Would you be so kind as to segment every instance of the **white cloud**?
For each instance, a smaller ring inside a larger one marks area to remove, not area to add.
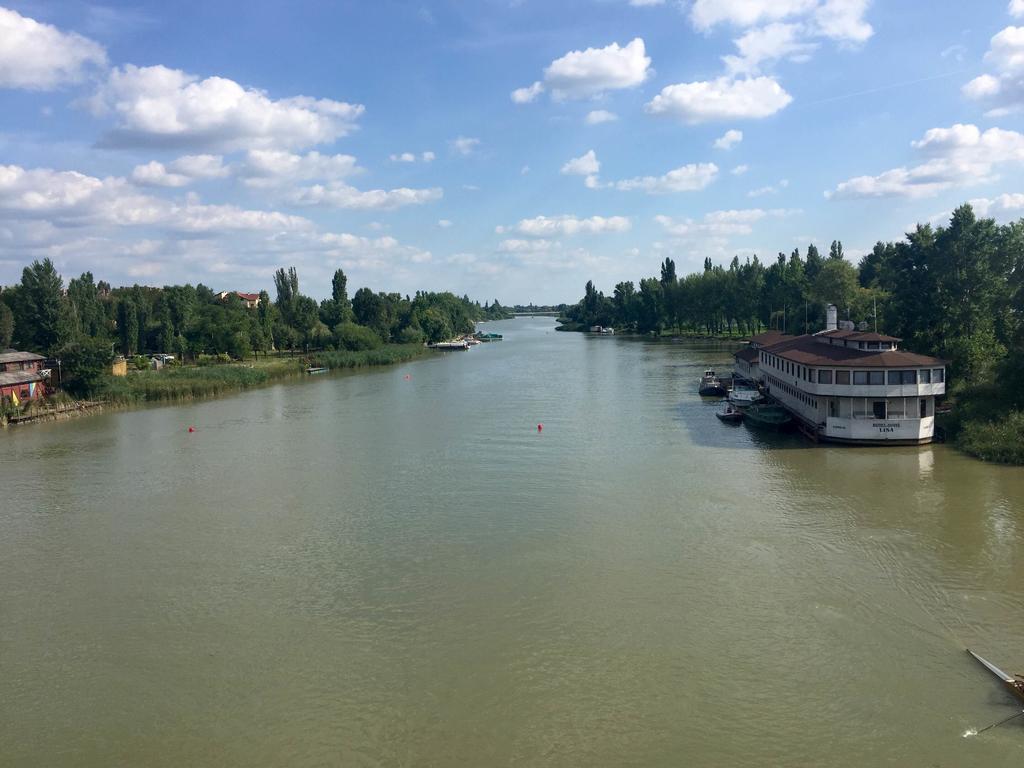
[[[180,157],[171,163],[169,167],[160,162],[154,161],[134,167],[131,178],[134,183],[141,186],[170,187],[183,187],[196,180],[205,179],[221,178],[230,174],[230,169],[223,164],[223,158],[218,155],[190,155]]]
[[[650,194],[666,194],[670,193],[701,190],[711,184],[717,176],[719,168],[713,163],[687,164],[658,177],[648,176],[619,181],[614,183],[615,188],[624,191],[640,190]]]
[[[437,221],[439,227],[445,229],[449,228],[453,226],[453,222],[449,220],[445,219],[441,219]]]
[[[700,81],[667,86],[644,107],[650,114],[674,117],[692,124],[716,120],[751,119],[768,117],[783,109],[791,102],[792,98],[773,77],[762,76],[735,80],[724,76],[711,81]]]
[[[958,62],[962,62],[967,51],[967,49],[964,45],[958,44],[953,44],[944,49],[940,53],[940,57],[944,59],[947,58],[952,58]]]
[[[162,163],[155,161],[142,165],[137,165],[133,170],[131,178],[135,184],[142,186],[181,187],[190,183],[191,179],[185,175],[169,172]]]
[[[104,48],[97,43],[76,33],[65,33],[53,26],[21,15],[15,11],[0,7],[0,87],[36,90],[51,90],[63,84],[81,81],[89,67],[106,67],[107,59]]]
[[[459,136],[455,139],[450,141],[449,144],[453,152],[462,156],[468,156],[474,153],[478,148],[480,144],[480,139],[476,138]]]
[[[582,51],[574,50],[555,60],[544,70],[544,85],[551,91],[552,97],[556,100],[590,98],[608,91],[635,87],[641,84],[649,77],[651,60],[646,54],[644,41],[639,37],[624,46],[614,43],[602,48],[588,48]]]
[[[355,156],[342,154],[332,155],[323,155],[315,151],[304,154],[297,154],[281,150],[260,149],[247,152],[242,165],[238,172],[245,180],[245,185],[256,188],[271,188],[298,181],[318,179],[323,180],[336,180],[346,178],[360,172]]]
[[[521,239],[504,239],[498,245],[498,251],[506,253],[530,253],[547,252],[560,246],[559,243],[550,241],[545,239],[527,240]]]
[[[727,150],[743,140],[743,132],[735,129],[729,129],[722,136],[715,140],[713,146],[717,149]]]
[[[629,0],[629,4],[634,7],[650,7],[663,5],[666,0]],[[1024,2],[1024,0],[1020,1]]]
[[[553,217],[539,216],[519,221],[512,229],[522,234],[533,237],[549,237],[557,235],[570,236],[578,234],[598,234],[619,233],[629,231],[632,225],[629,217],[617,216],[606,217],[596,216],[581,219],[567,214]],[[499,226],[496,231],[500,234],[509,230]]]
[[[774,185],[769,185],[749,191],[747,196],[753,198],[768,195],[773,195],[788,187],[789,183],[788,179],[783,179]]]
[[[730,74],[758,74],[764,65],[783,59],[799,62],[806,61],[818,46],[812,42],[807,42],[808,31],[804,25],[798,24],[776,22],[763,27],[749,30],[734,42],[739,54],[722,57]]]
[[[1024,163],[1024,134],[992,127],[983,132],[973,124],[956,124],[949,128],[934,128],[927,131],[921,140],[912,142],[912,146],[925,156],[925,162],[912,167],[898,167],[874,176],[859,176],[840,183],[834,190],[826,193],[827,198],[854,198],[899,196],[911,198],[930,197],[946,189],[963,187],[992,181],[997,178],[995,169]]]
[[[181,156],[173,161],[170,166],[173,171],[193,179],[205,179],[222,178],[230,175],[231,169],[223,164],[223,156],[207,154]]]
[[[592,110],[586,116],[584,122],[588,125],[596,125],[616,121],[619,119],[617,114],[606,110]]]
[[[311,205],[352,210],[390,210],[413,205],[421,205],[439,200],[444,196],[441,188],[412,189],[408,188],[399,188],[388,190],[379,189],[362,191],[340,181],[333,181],[328,183],[296,188],[288,194],[287,199],[295,205]]]
[[[1010,0],[1007,11],[1010,15],[1016,18],[1020,18],[1024,17],[1024,0]]]
[[[824,36],[841,42],[857,44],[865,42],[873,35],[874,30],[863,18],[869,4],[869,0],[826,0],[823,4],[815,9],[813,19],[818,33]]]
[[[523,104],[533,102],[544,90],[544,86],[542,82],[536,81],[531,86],[518,88],[511,92],[511,100],[517,104]]]
[[[817,5],[817,0],[695,0],[690,11],[690,20],[697,30],[706,31],[719,24],[725,23],[740,27],[750,27],[762,22],[773,21],[806,14],[814,10]]]
[[[741,164],[732,168],[730,171],[731,174],[737,176],[741,175],[745,173],[749,170],[749,166],[745,164]]]
[[[302,96],[273,100],[262,91],[245,87],[229,79],[218,77],[202,78],[162,66],[140,67],[127,65],[113,70],[89,103],[96,115],[114,114],[118,127],[104,139],[107,145],[207,146],[231,149],[297,147],[329,142],[350,133],[364,109],[361,105]]]
[[[246,210],[232,205],[203,205],[192,195],[184,202],[172,201],[138,192],[125,179],[113,177],[101,179],[72,171],[58,171],[50,169],[25,169],[19,166],[0,166],[0,215],[30,216],[43,218],[58,227],[97,225],[161,227],[188,233],[213,233],[234,230],[265,230],[301,231],[313,228],[309,219],[273,211]]]
[[[412,152],[404,152],[389,155],[389,161],[396,163],[414,163],[418,162],[429,163],[436,159],[435,153],[431,151],[425,151],[418,155]]]
[[[990,47],[985,57],[986,62],[993,67],[995,74],[982,74],[961,87],[963,94],[970,99],[985,102],[990,108],[986,115],[991,116],[1003,116],[1024,110],[1024,27],[1008,26],[992,37],[990,41]]]
[[[581,156],[570,160],[563,165],[560,172],[567,175],[578,175],[587,176],[599,174],[600,168],[600,163],[596,156],[595,150],[591,149]]]
[[[688,218],[679,220],[663,215],[655,216],[655,221],[660,224],[667,233],[679,237],[697,235],[725,236],[750,234],[753,230],[753,224],[766,218],[781,218],[801,213],[798,209],[766,209],[755,208],[711,211],[698,220]]]
[[[977,198],[968,200],[978,217],[990,217],[1003,219],[1008,218],[1016,218],[1024,214],[1024,193],[1004,193],[994,198]],[[948,218],[949,214],[944,217]]]

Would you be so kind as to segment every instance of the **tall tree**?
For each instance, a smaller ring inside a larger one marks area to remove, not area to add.
[[[23,270],[20,289],[17,293],[19,307],[11,307],[15,312],[15,341],[21,346],[47,353],[55,352],[70,337],[69,316],[64,306],[63,281],[48,257],[41,262],[37,260]]]
[[[14,331],[14,316],[12,311],[4,301],[0,301],[0,350],[8,348],[10,346]]]
[[[831,245],[829,259],[834,260],[840,260],[844,258],[842,243],[838,240],[834,240]]]

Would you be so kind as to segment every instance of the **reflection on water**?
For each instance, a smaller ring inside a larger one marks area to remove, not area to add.
[[[1024,736],[1012,724],[967,740],[960,735],[1010,714],[1011,701],[962,652],[967,644],[1008,668],[1024,670],[1023,472],[968,460],[946,446],[883,449],[813,446],[799,437],[724,426],[695,391],[703,367],[728,368],[730,345],[559,334],[547,318],[493,324],[505,341],[392,369],[323,378],[193,405],[113,414],[5,432],[0,467],[0,575],[1,765],[680,765],[1020,765]]]

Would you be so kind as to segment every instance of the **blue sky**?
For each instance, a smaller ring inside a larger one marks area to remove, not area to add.
[[[505,303],[575,301],[588,278],[608,293],[617,281],[656,274],[660,260],[671,255],[681,273],[699,269],[704,259],[763,258],[840,239],[854,262],[878,239],[897,239],[917,221],[939,222],[964,199],[1000,221],[1024,216],[1024,125],[1024,0],[916,3],[855,0],[481,0],[477,2],[247,2],[215,2],[94,4],[68,0],[7,1],[0,16],[0,283],[14,283],[31,260],[49,255],[67,278],[89,269],[112,284],[202,282],[216,289],[269,289],[275,267],[296,265],[304,292],[323,297],[337,266],[349,273],[349,286],[403,292],[447,289]]]

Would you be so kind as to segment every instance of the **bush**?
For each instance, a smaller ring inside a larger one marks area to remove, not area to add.
[[[383,344],[379,335],[370,328],[353,323],[342,323],[335,330],[335,337],[339,349],[350,351],[364,351],[377,349]]]
[[[426,334],[420,328],[413,326],[408,326],[400,331],[398,335],[398,342],[404,344],[423,344],[426,340]]]
[[[1024,411],[1014,410],[1003,414],[996,421],[964,421],[958,434],[956,444],[964,452],[987,461],[1009,464],[1024,465]]]
[[[131,363],[135,369],[141,371],[148,370],[150,367],[150,361],[146,356],[138,355],[133,357]]]
[[[311,357],[311,362],[334,370],[387,365],[405,362],[425,354],[426,350],[421,344],[390,344],[375,350],[322,352]]]
[[[78,397],[90,397],[101,388],[103,380],[110,374],[110,366],[112,361],[111,344],[101,339],[84,338],[68,344],[58,352],[63,368],[63,387]]]

